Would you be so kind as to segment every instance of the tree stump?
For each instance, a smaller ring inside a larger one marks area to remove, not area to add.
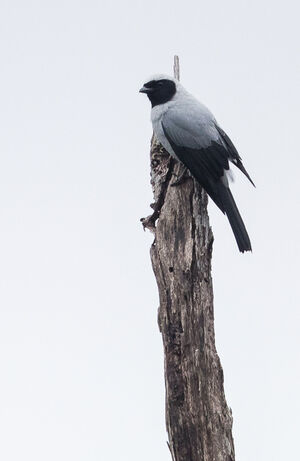
[[[155,236],[151,249],[151,260],[158,287],[160,304],[158,315],[158,321],[163,340],[164,352],[166,399],[166,423],[169,440],[168,444],[174,461],[234,461],[234,447],[232,435],[232,416],[225,399],[223,383],[223,373],[215,345],[213,299],[211,268],[213,238],[207,211],[207,194],[194,179],[190,178],[180,185],[173,187],[172,182],[180,172],[181,165],[173,160],[154,137],[151,142],[151,181],[155,202],[152,206],[154,210],[152,215],[142,220],[144,227],[150,229]]]

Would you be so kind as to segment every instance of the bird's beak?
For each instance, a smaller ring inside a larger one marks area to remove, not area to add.
[[[140,93],[144,93],[147,94],[152,92],[153,90],[152,88],[148,88],[144,86],[139,90]]]

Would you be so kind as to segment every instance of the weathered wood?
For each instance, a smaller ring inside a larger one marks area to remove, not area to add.
[[[143,220],[143,226],[149,228],[156,234],[151,249],[151,259],[158,287],[160,304],[158,316],[159,327],[163,338],[165,365],[166,405],[166,423],[169,439],[169,446],[173,461],[235,461],[232,435],[232,419],[231,412],[226,403],[223,385],[223,373],[215,345],[212,280],[211,275],[211,262],[213,237],[207,212],[207,195],[191,177],[180,186],[172,187],[172,178],[179,173],[180,165],[170,158],[161,146],[152,138],[151,145],[151,180],[155,201],[153,215]],[[178,61],[175,60],[174,70],[179,73]]]

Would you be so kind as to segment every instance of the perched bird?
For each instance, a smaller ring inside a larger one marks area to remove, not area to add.
[[[185,90],[183,86],[174,78],[164,75],[155,75],[139,90],[148,96],[152,106],[151,117],[154,133],[167,152],[181,162],[206,191],[223,213],[227,215],[240,251],[243,252],[252,250],[250,240],[244,224],[229,188],[228,176],[230,177],[229,163],[231,162],[243,172],[253,185],[254,184],[242,163],[241,158],[233,144],[224,131],[220,128],[211,112],[193,96]]]

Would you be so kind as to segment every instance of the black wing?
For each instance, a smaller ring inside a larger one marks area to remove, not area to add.
[[[216,185],[219,183],[224,174],[224,170],[229,170],[229,152],[220,144],[213,142],[208,148],[201,148],[197,149],[188,147],[180,146],[174,143],[168,134],[163,125],[162,126],[166,137],[179,160],[186,166],[195,178],[206,191],[223,213],[225,213],[225,211],[219,189]]]
[[[230,159],[245,175],[253,185],[255,188],[255,185],[245,168],[242,163],[242,160],[236,149],[234,145],[226,133],[216,124],[215,126],[220,136],[230,155]]]
[[[226,147],[214,141],[213,141],[209,147],[203,148],[198,148],[184,147],[176,144],[169,136],[163,125],[162,126],[166,137],[177,157],[189,170],[195,178],[206,191],[223,213],[227,215],[238,245],[240,252],[251,251],[251,243],[246,229],[229,188],[222,179],[224,175],[225,171],[229,169],[229,160],[233,156]],[[241,162],[237,152],[231,142],[235,152],[236,164],[240,169]],[[242,170],[250,180],[252,182],[247,172]]]

